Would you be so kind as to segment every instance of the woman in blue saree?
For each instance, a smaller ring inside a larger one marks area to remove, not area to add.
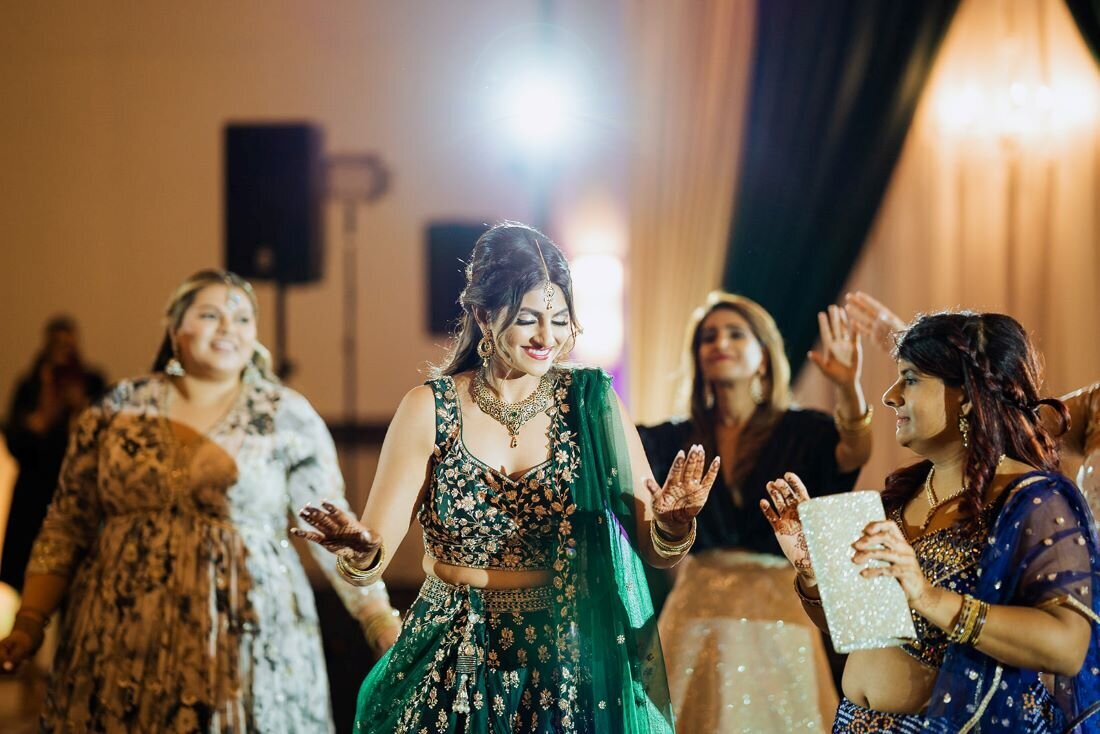
[[[902,647],[854,652],[848,658],[834,732],[1100,732],[1100,716],[1091,716],[1100,701],[1100,554],[1094,521],[1078,488],[1058,472],[1057,445],[1039,417],[1039,406],[1046,403],[1068,421],[1068,413],[1059,401],[1039,398],[1041,375],[1038,357],[1021,325],[1000,314],[946,313],[920,317],[898,338],[898,379],[882,399],[897,415],[896,439],[923,459],[888,476],[883,497],[889,519],[869,524],[854,545],[854,563],[883,562],[862,569],[864,576],[887,575],[898,579],[908,599],[918,639]],[[809,494],[797,476],[790,474],[767,485],[772,502],[761,504],[785,552],[798,571],[796,590],[813,620],[827,632],[796,509]]]
[[[701,446],[679,455],[663,488],[654,481],[638,436],[602,371],[563,366],[577,333],[570,274],[564,256],[546,236],[524,225],[504,222],[478,239],[466,271],[467,283],[460,300],[465,311],[451,356],[430,382],[407,393],[390,425],[361,522],[331,506],[306,507],[301,514],[315,529],[299,534],[337,553],[336,565],[351,583],[369,583],[386,569],[387,549],[397,548],[415,514],[424,531],[426,580],[394,646],[367,676],[360,693],[356,725],[361,732],[586,732],[672,734],[672,716],[662,657],[641,560],[666,568],[683,558],[695,538],[695,519],[718,472],[718,460],[706,468]]]

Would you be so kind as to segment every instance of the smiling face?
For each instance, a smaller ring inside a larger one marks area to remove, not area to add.
[[[257,335],[255,313],[250,299],[242,290],[221,284],[213,284],[201,289],[182,316],[179,324],[172,334],[181,361],[186,372],[197,377],[220,379],[238,376],[251,359],[255,350]]]
[[[961,443],[961,436],[957,427],[958,418],[963,409],[964,395],[961,389],[949,386],[940,378],[921,372],[911,363],[900,359],[897,366],[899,377],[883,396],[883,403],[896,412],[896,439],[899,444],[923,456],[927,456],[953,444]]]
[[[572,347],[573,333],[568,306],[561,287],[557,287],[548,311],[544,289],[540,286],[527,292],[522,299],[518,313],[510,325],[503,323],[506,314],[502,314],[492,330],[499,335],[496,341],[498,351],[495,359],[509,370],[540,377],[548,372],[558,357]]]
[[[729,308],[716,308],[704,319],[699,328],[699,343],[697,357],[704,379],[711,383],[725,384],[750,379],[757,374],[764,376],[767,370],[765,349],[753,332],[747,320],[739,313]]]

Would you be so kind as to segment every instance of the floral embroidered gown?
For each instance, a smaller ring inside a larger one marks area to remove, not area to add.
[[[66,456],[58,490],[32,552],[28,573],[65,575],[70,581],[64,623],[47,699],[42,730],[63,732],[330,732],[332,728],[326,677],[314,599],[302,565],[288,538],[288,511],[325,499],[346,507],[334,445],[321,419],[301,394],[251,375],[232,408],[203,436],[164,418],[167,379],[159,375],[121,382],[79,419]],[[359,620],[388,601],[382,584],[359,590],[341,582],[335,585],[349,609]],[[331,556],[319,548],[316,554],[327,576],[337,579]]]

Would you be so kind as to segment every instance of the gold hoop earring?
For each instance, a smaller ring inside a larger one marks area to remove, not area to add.
[[[960,415],[958,423],[959,430],[961,435],[964,448],[969,448],[969,423],[965,415]]]
[[[492,336],[491,330],[487,330],[477,345],[476,351],[482,362],[483,367],[488,369],[489,361],[495,352],[496,348]]]
[[[753,402],[757,405],[763,404],[766,400],[763,382],[759,374],[755,374],[750,383],[750,396]]]

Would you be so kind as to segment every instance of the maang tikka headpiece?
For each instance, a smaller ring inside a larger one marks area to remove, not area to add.
[[[544,272],[545,278],[545,282],[543,288],[543,292],[546,303],[546,310],[550,312],[553,308],[553,300],[556,294],[556,290],[554,285],[550,278],[549,271],[547,265],[537,238],[533,238],[536,246]]]

